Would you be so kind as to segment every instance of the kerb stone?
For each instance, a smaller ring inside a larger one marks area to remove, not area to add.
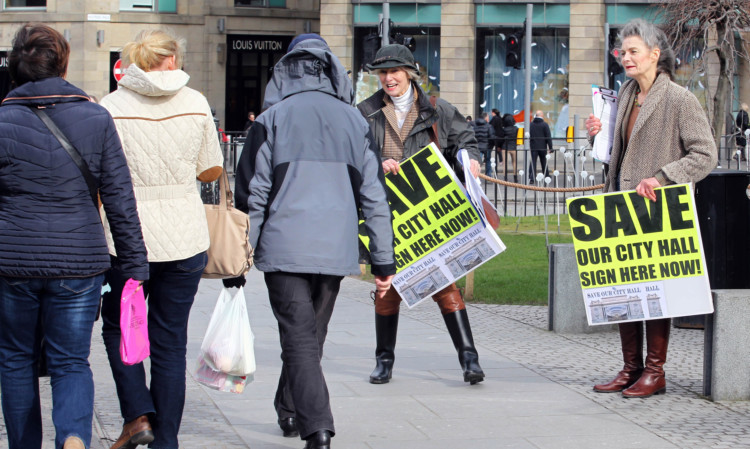
[[[728,290],[718,289],[713,291],[714,315],[706,315],[706,322],[704,346],[704,395],[708,396],[714,401],[750,401],[750,331],[750,307],[750,290]]]
[[[548,298],[549,311],[548,318],[548,329],[557,333],[582,334],[611,331],[615,329],[615,325],[605,325],[589,326],[587,320],[573,244],[551,244],[549,248],[549,275]]]

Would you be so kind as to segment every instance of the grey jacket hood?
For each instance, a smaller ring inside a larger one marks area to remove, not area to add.
[[[308,39],[297,44],[292,51],[286,54],[274,67],[272,78],[266,88],[263,108],[264,110],[295,94],[314,91],[326,93],[352,106],[354,102],[354,93],[351,81],[346,70],[338,59],[324,42],[316,39]]]

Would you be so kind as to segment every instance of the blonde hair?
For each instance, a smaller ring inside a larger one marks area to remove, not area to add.
[[[743,102],[741,105],[742,110],[746,111],[747,113],[748,109],[748,104]]]
[[[420,82],[420,77],[417,71],[409,67],[403,66],[396,67],[397,68],[404,71],[409,79],[410,80],[415,82],[418,83]],[[387,73],[387,69],[380,69],[379,68],[378,73]]]
[[[138,33],[133,42],[126,43],[121,53],[121,57],[125,66],[134,64],[143,70],[148,72],[161,65],[164,59],[171,56],[175,56],[175,64],[177,68],[182,68],[185,51],[185,40],[177,37],[170,30],[162,29],[157,30],[144,30]]]

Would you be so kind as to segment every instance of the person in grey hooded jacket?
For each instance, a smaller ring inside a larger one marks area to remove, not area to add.
[[[283,363],[275,401],[280,426],[286,436],[300,436],[307,441],[305,448],[329,448],[334,429],[328,393],[320,362],[328,325],[342,276],[358,273],[358,210],[362,212],[371,243],[372,269],[379,292],[387,290],[396,271],[393,252],[393,234],[379,160],[373,148],[368,124],[353,106],[353,89],[345,69],[321,37],[315,34],[304,34],[293,40],[286,55],[276,64],[265,94],[264,111],[251,126],[239,163],[236,184],[236,203],[247,208],[251,221],[250,242],[255,249],[255,267],[264,272],[272,308],[278,321]]]

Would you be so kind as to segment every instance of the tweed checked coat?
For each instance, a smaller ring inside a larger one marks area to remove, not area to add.
[[[624,148],[628,120],[633,107],[637,83],[634,79],[627,81],[619,91],[619,104],[615,128],[616,132],[613,144],[609,170],[605,185],[605,192],[616,191],[616,177],[619,176],[620,190],[634,190],[642,179],[656,177],[660,171],[668,184],[696,182],[708,175],[717,163],[717,151],[707,117],[696,97],[685,88],[673,82],[665,75],[659,75],[656,79],[637,117],[627,148]]]

